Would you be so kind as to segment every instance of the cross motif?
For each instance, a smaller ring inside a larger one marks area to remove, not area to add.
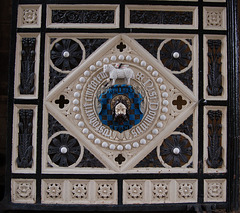
[[[121,165],[123,161],[124,163],[125,159],[122,155],[123,154],[119,154],[115,159],[116,162],[119,162],[117,163]]]
[[[125,43],[124,45],[123,42],[119,42],[121,43],[118,45],[117,44],[117,49],[119,49],[121,53],[122,51],[123,53],[123,49],[127,48],[126,47]]]
[[[69,103],[69,100],[64,98],[66,97],[64,95],[60,95],[59,99],[55,100],[55,103],[59,105],[59,108],[62,108],[60,109],[64,108],[64,105]]]
[[[176,105],[178,110],[180,110],[184,107],[183,106],[187,104],[187,101],[182,99],[182,96],[179,95],[175,101],[174,99],[172,103],[174,104],[172,105]]]

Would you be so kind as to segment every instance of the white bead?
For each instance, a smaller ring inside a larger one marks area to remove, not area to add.
[[[118,59],[120,60],[124,60],[124,56],[123,55],[119,55]]]
[[[93,65],[91,65],[90,68],[91,71],[93,71],[97,68]]]
[[[131,145],[130,144],[126,144],[128,145],[125,145],[125,149],[130,150],[131,149]]]
[[[153,68],[150,64],[147,68],[147,71],[152,71],[153,69]]]
[[[80,114],[76,114],[75,117],[76,121],[77,120],[81,119],[81,115]]]
[[[166,120],[166,116],[165,115],[161,115],[160,118],[160,120],[164,120],[162,121]]]
[[[112,150],[113,150],[117,147],[113,144],[112,144],[108,147]]]
[[[129,54],[126,58],[127,61],[131,61],[132,59],[132,58]]]
[[[146,66],[146,61],[141,61],[140,65],[144,67]]]
[[[168,96],[168,94],[169,93],[166,92],[162,93],[162,97],[165,98],[169,97]]]
[[[70,54],[68,51],[64,51],[63,54],[64,57],[67,58],[71,55]]]
[[[163,81],[163,79],[162,78],[158,78],[157,81],[158,83],[162,83]]]
[[[146,144],[146,140],[145,139],[141,139],[140,142],[140,144],[145,145]]]
[[[116,61],[116,56],[111,56],[111,61]]]
[[[102,145],[102,147],[107,148],[108,147],[108,143],[107,142],[103,142]]]
[[[151,74],[155,77],[159,76],[158,75],[158,72],[156,71],[155,71]]]
[[[176,147],[176,148],[173,149],[173,153],[175,154],[179,154],[180,153],[180,149]]]
[[[174,58],[176,59],[180,57],[180,54],[178,52],[174,52],[173,55]]]
[[[79,127],[84,127],[84,122],[82,121],[81,120],[78,124]]]
[[[67,147],[63,146],[64,147],[61,147],[60,151],[62,154],[66,154],[68,150]]]
[[[168,108],[167,107],[163,107],[162,110],[163,113],[167,113],[168,112]]]
[[[75,106],[74,108],[73,106],[73,111],[76,112],[80,111],[79,110],[79,107]]]
[[[97,61],[96,64],[96,66],[100,67],[101,65],[102,67],[102,62],[101,61]]]
[[[84,77],[80,77],[79,80],[81,83],[85,83],[85,81],[86,81]]]
[[[117,150],[122,151],[123,150],[123,146],[122,145],[118,145],[117,148]]]
[[[88,135],[88,139],[93,140],[94,139],[94,135],[92,133]]]
[[[153,138],[154,137],[150,134],[148,134],[146,138],[149,140],[152,140]]]
[[[135,63],[139,63],[140,60],[136,57],[133,59],[134,64]]]
[[[101,142],[102,141],[98,138],[96,138],[94,142],[96,144],[100,144]]]
[[[81,90],[82,89],[82,85],[81,84],[77,84],[76,87],[77,90]]]
[[[166,85],[162,85],[161,84],[160,89],[164,91],[165,89],[166,91]]]
[[[84,128],[82,132],[85,134],[87,134],[89,132],[88,128]]]
[[[90,73],[87,69],[84,73],[85,76],[90,76]]]
[[[104,58],[103,61],[105,63],[109,63],[109,59],[108,58]]]
[[[159,133],[158,129],[153,129],[152,132],[153,134],[157,135]]]
[[[75,105],[79,104],[79,100],[78,99],[74,99],[73,102],[74,106]]]
[[[163,123],[162,122],[158,122],[157,125],[158,128],[162,128],[163,127]]]
[[[134,142],[133,145],[134,148],[138,148],[139,147],[139,143],[138,142]]]
[[[166,100],[164,100],[163,103],[164,106],[166,106],[170,103]]]
[[[80,93],[79,92],[75,92],[74,95],[75,98],[79,98],[80,97]]]

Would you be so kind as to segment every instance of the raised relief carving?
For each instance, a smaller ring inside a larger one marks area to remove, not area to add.
[[[209,95],[214,96],[221,96],[223,91],[222,82],[221,65],[222,67],[221,58],[222,57],[221,50],[221,40],[208,40],[208,83],[207,90]]]
[[[33,163],[32,152],[33,147],[32,145],[32,141],[33,131],[32,133],[33,127],[33,110],[31,109],[20,109],[19,112],[19,122],[18,127],[19,125],[18,141],[19,139],[18,146],[18,156],[16,161],[19,168],[31,168]]]
[[[46,103],[50,110],[50,113],[56,118],[58,117],[60,123],[78,139],[86,148],[108,168],[118,171],[123,171],[136,165],[145,156],[152,151],[147,144],[152,143],[151,147],[156,147],[159,142],[165,136],[161,133],[172,121],[174,125],[171,126],[172,131],[182,122],[175,119],[182,113],[190,113],[193,109],[196,102],[194,95],[189,89],[183,86],[175,88],[172,82],[172,77],[174,77],[174,84],[179,80],[173,76],[169,77],[169,72],[162,69],[158,69],[159,64],[155,59],[151,60],[150,54],[145,61],[139,53],[145,50],[135,41],[126,36],[119,35],[110,40],[90,57],[94,59],[84,61],[84,67],[80,65],[78,69],[74,71],[73,75],[67,76],[63,85],[55,92],[50,94]],[[71,129],[63,123],[66,118],[72,126]],[[184,42],[179,40],[185,49],[189,47]],[[111,66],[112,69],[110,73],[106,72]],[[69,104],[64,102],[69,99]],[[100,158],[98,153],[102,153]],[[72,78],[71,83],[68,79]]]
[[[23,24],[37,24],[38,16],[38,10],[36,9],[24,9],[23,12]]]
[[[222,122],[221,124],[222,116],[222,112],[219,110],[209,110],[208,113],[208,156],[207,163],[210,168],[219,168],[221,167],[223,163],[222,152],[223,149],[221,145],[222,135]]]
[[[35,87],[34,83],[35,75],[34,71],[35,65],[35,52],[36,38],[23,38],[22,41],[22,49],[21,54],[22,58],[21,63],[20,84],[19,86],[20,94],[34,94]]]

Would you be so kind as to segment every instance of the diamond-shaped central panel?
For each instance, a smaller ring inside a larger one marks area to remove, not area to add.
[[[49,111],[62,125],[67,130],[105,166],[109,169],[118,172],[124,172],[132,168],[137,164],[166,138],[187,118],[192,114],[197,102],[197,100],[192,91],[185,86],[160,63],[143,48],[136,41],[125,35],[118,35],[108,41],[95,52],[84,62],[56,86],[52,89],[45,101],[45,105]],[[69,102],[59,102],[66,97]],[[65,111],[64,104],[69,104]],[[63,109],[58,108],[62,103]]]

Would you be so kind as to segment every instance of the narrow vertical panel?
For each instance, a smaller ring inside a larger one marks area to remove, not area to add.
[[[226,122],[226,107],[220,106],[217,107],[213,106],[207,106],[209,107],[205,107],[204,118],[204,133],[205,131],[204,138],[204,172],[209,173],[213,173],[226,172],[226,137],[227,137],[226,133],[227,129]]]
[[[37,115],[37,107],[28,105],[29,106],[23,105],[14,105],[14,111],[13,136],[13,144],[12,169],[14,173],[34,173],[36,170],[36,131],[37,127],[36,123]]]
[[[226,100],[227,98],[227,51],[226,36],[222,35],[205,35],[204,38],[204,74],[205,72],[204,79],[204,98],[210,100]]]
[[[15,88],[14,94],[15,98],[26,99],[28,99],[37,98],[38,94],[38,87],[39,65],[39,60],[40,50],[39,52],[40,44],[40,35],[35,33],[31,34],[26,33],[22,33],[17,35],[16,57],[15,70]]]

